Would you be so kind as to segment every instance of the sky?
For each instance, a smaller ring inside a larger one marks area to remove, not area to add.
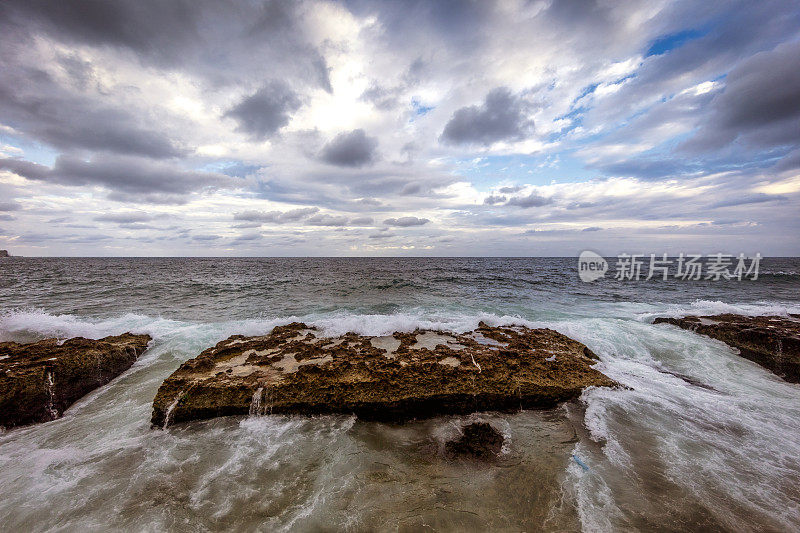
[[[587,249],[607,255],[626,253],[800,255],[800,4],[794,1],[731,2],[578,0],[273,2],[267,1],[157,0],[4,0],[0,6],[0,247],[23,256],[574,256]]]

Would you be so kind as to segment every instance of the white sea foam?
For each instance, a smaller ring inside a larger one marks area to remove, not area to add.
[[[562,324],[559,329],[590,345],[602,358],[601,370],[628,388],[624,389],[590,389],[582,396],[586,405],[585,424],[593,440],[601,445],[603,460],[594,453],[603,482],[588,482],[578,470],[571,470],[582,521],[586,530],[639,529],[646,526],[619,521],[607,528],[608,508],[604,500],[609,489],[617,502],[630,499],[622,480],[637,480],[634,485],[662,476],[697,500],[696,513],[711,513],[717,522],[735,530],[748,517],[780,529],[789,529],[800,520],[792,500],[799,495],[797,489],[786,490],[787,480],[800,481],[800,472],[792,458],[800,455],[800,443],[785,437],[800,432],[800,402],[797,385],[786,383],[756,365],[735,355],[734,351],[723,344],[698,335],[633,321],[607,321],[596,319]],[[655,513],[692,515],[690,511],[670,508],[669,498],[663,498],[662,510]],[[716,390],[694,385],[663,370],[679,373]],[[795,509],[780,516],[774,509]],[[577,451],[589,455],[592,449],[584,446]],[[774,307],[748,310],[774,312]],[[657,506],[654,496],[646,505]]]
[[[128,331],[151,334],[156,339],[195,332],[205,338],[223,339],[233,334],[252,335],[264,335],[277,325],[300,321],[316,326],[325,336],[336,336],[349,332],[373,336],[389,335],[395,331],[408,332],[418,329],[429,329],[458,332],[472,331],[482,320],[491,326],[514,325],[536,326],[552,323],[559,320],[532,320],[513,315],[500,315],[482,312],[460,313],[436,311],[420,308],[387,315],[375,314],[336,313],[266,317],[211,323],[195,323],[129,313],[102,319],[89,318],[65,314],[51,314],[41,309],[13,309],[0,312],[0,341],[24,337],[53,337],[64,339],[79,336],[95,339]],[[602,310],[598,310],[598,303],[587,306],[595,317],[600,314],[649,322],[656,316],[676,316],[730,313],[746,315],[774,315],[785,316],[790,313],[800,313],[800,304],[767,302],[732,304],[719,301],[696,300],[688,304],[657,304],[629,302],[616,304],[602,304]]]
[[[800,303],[776,303],[772,302],[742,303],[732,304],[719,301],[696,300],[687,305],[675,304],[656,306],[654,309],[642,312],[637,315],[639,319],[649,321],[656,316],[677,317],[692,315],[737,314],[748,316],[760,316],[767,315],[786,316],[790,313],[795,314],[800,313]]]

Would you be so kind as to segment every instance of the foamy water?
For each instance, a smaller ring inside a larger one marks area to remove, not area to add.
[[[496,279],[466,285],[464,279],[442,280],[406,267],[409,285],[398,287],[371,271],[372,285],[358,289],[359,279],[328,288],[326,293],[310,298],[307,286],[294,289],[304,303],[282,303],[283,291],[265,300],[263,292],[206,295],[210,303],[187,312],[167,297],[159,314],[152,295],[139,303],[112,294],[110,281],[97,274],[94,288],[71,286],[70,291],[97,291],[94,313],[86,301],[61,302],[56,294],[26,299],[23,289],[1,295],[0,340],[32,340],[45,337],[98,337],[130,330],[152,334],[154,341],[128,372],[74,404],[59,420],[0,433],[0,524],[3,530],[322,530],[538,530],[563,531],[676,530],[784,531],[800,529],[800,389],[739,356],[722,343],[665,325],[652,325],[653,317],[730,312],[753,315],[800,313],[800,305],[791,298],[794,280],[731,288],[726,300],[715,286],[687,295],[651,284],[643,289],[568,285],[559,298],[536,282],[521,290],[518,264],[480,268],[471,263],[467,276]],[[552,411],[445,417],[399,425],[363,422],[347,416],[303,417],[270,416],[230,417],[173,426],[168,430],[150,429],[151,402],[160,383],[185,360],[232,334],[257,335],[294,320],[307,321],[331,335],[352,331],[370,336],[423,328],[468,332],[480,322],[550,327],[585,343],[601,357],[598,368],[627,388],[587,390],[580,401]],[[490,465],[445,460],[442,447],[467,419],[489,420],[508,437],[501,456]],[[49,284],[30,272],[26,282],[33,293]],[[208,315],[229,306],[230,312],[212,321]],[[128,281],[127,293],[146,294]],[[647,297],[619,299],[615,292]],[[504,287],[519,294],[505,301]],[[440,288],[419,296],[421,286]],[[396,295],[412,295],[405,304]]]

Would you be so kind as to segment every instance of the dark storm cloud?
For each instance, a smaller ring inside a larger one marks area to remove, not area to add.
[[[402,196],[410,196],[419,194],[422,190],[422,185],[419,183],[408,183],[400,190],[399,194]]]
[[[154,218],[146,213],[142,212],[130,211],[132,212],[110,213],[95,217],[93,220],[105,222],[113,222],[121,224],[130,224],[150,221]]]
[[[506,205],[516,206],[521,208],[540,207],[552,203],[552,199],[541,196],[534,192],[527,196],[510,198]]]
[[[397,107],[400,103],[399,98],[402,93],[402,87],[387,88],[377,84],[373,84],[361,94],[361,100],[372,103],[378,109],[384,111],[391,110]]]
[[[348,224],[348,218],[344,216],[339,216],[327,214],[318,214],[313,216],[306,221],[307,224],[315,226],[344,226]]]
[[[100,0],[74,0],[62,2],[51,2],[44,0],[10,0],[0,5],[0,21],[6,21],[5,34],[13,34],[15,40],[26,38],[28,34],[41,34],[66,43],[105,47],[131,52],[141,61],[163,67],[178,67],[203,76],[214,85],[232,84],[280,70],[310,82],[326,91],[331,92],[328,68],[320,52],[313,46],[300,19],[304,8],[301,3],[285,1],[232,2],[209,0],[119,0],[111,2]],[[261,62],[255,64],[252,57],[256,49]]]
[[[299,3],[278,1],[243,3],[178,0],[166,3],[154,0],[121,0],[113,2],[82,0],[55,3],[37,0],[11,0],[0,4],[0,121],[28,138],[64,150],[82,149],[161,158],[187,155],[192,149],[158,128],[148,109],[134,109],[121,103],[120,95],[142,90],[134,85],[108,88],[95,76],[93,64],[75,53],[55,52],[55,64],[41,65],[42,57],[36,54],[37,40],[51,48],[89,45],[107,54],[116,52],[121,65],[130,60],[200,77],[205,88],[227,85],[254,86],[276,76],[304,87],[317,86],[330,92],[329,70],[320,52],[310,44],[302,21],[303,9]],[[239,123],[240,129],[258,138],[268,137],[288,121],[287,115],[299,107],[299,97],[284,85],[270,84],[228,111]],[[60,67],[67,77],[53,77]],[[259,61],[253,62],[254,50],[258,51]]]
[[[31,180],[44,180],[51,176],[51,170],[49,167],[28,161],[13,158],[0,159],[0,170],[5,170],[10,171]]]
[[[686,150],[701,151],[719,148],[739,139],[748,144],[764,148],[796,144],[800,138],[800,42],[795,41],[779,45],[773,50],[756,54],[740,64],[727,75],[723,92],[712,100],[710,115],[700,128],[696,136],[685,143]]]
[[[775,170],[779,171],[792,170],[800,167],[800,148],[794,150],[781,159],[781,161],[776,165]]]
[[[508,88],[501,87],[495,89],[488,93],[483,104],[464,107],[456,111],[446,125],[440,138],[443,142],[451,144],[475,144],[490,145],[495,142],[520,140],[531,134],[534,126],[532,119],[528,119],[529,105],[519,96],[513,95]]]
[[[266,223],[280,224],[299,221],[318,212],[320,208],[314,207],[295,209],[283,212],[279,211],[272,211],[268,212],[260,211],[251,211],[239,212],[234,214],[234,220],[257,223],[258,225]]]
[[[382,202],[378,200],[375,198],[365,197],[367,198],[363,198],[356,200],[356,203],[366,206],[373,206],[377,207],[382,205]]]
[[[321,153],[321,159],[330,164],[343,167],[361,167],[373,162],[375,158],[375,153],[377,146],[377,139],[367,136],[363,129],[356,129],[352,131],[340,133],[324,146]]]
[[[263,235],[260,233],[249,233],[238,236],[231,242],[233,243],[246,242],[250,242],[262,239]]]
[[[141,118],[120,107],[74,93],[58,84],[45,72],[34,67],[21,67],[8,64],[0,57],[0,68],[4,72],[0,79],[0,120],[33,139],[63,149],[80,149],[100,150],[162,158],[184,155],[186,151],[179,147],[162,133],[147,126]]]
[[[391,210],[387,201],[380,202],[376,197],[386,198],[391,196],[392,201],[405,202],[408,198],[413,197],[424,203],[435,198],[448,198],[446,193],[434,191],[464,179],[455,173],[428,170],[421,172],[417,169],[399,166],[389,167],[376,165],[375,167],[356,169],[344,166],[344,170],[320,168],[310,170],[304,174],[305,181],[314,183],[313,187],[297,187],[295,175],[265,178],[259,185],[261,189],[260,194],[263,198],[297,204],[311,204],[344,211]],[[421,175],[425,178],[424,185],[419,182]]]
[[[484,199],[484,204],[487,205],[493,205],[505,202],[508,198],[505,196],[491,195]]]
[[[301,101],[297,94],[285,82],[274,80],[265,85],[255,93],[246,97],[224,115],[233,118],[239,123],[240,130],[256,138],[262,139],[270,137],[289,122],[292,113],[300,107]]]
[[[740,206],[743,205],[765,203],[763,202],[784,201],[789,200],[785,196],[764,194],[762,193],[757,193],[734,197],[714,204],[710,207],[714,208]]]
[[[78,186],[92,185],[101,186],[111,191],[110,199],[127,199],[149,203],[181,203],[186,201],[189,194],[211,187],[235,187],[239,180],[221,174],[188,170],[166,163],[144,158],[99,154],[88,161],[68,155],[59,156],[52,168],[27,161],[12,158],[0,159],[0,169],[9,170],[31,180],[38,180],[61,185]]]
[[[168,2],[135,1],[72,0],[64,2],[49,2],[45,0],[12,0],[6,3],[1,13],[10,20],[69,41],[95,45],[105,45],[128,48],[146,56],[154,56],[164,60],[174,60],[177,49],[199,37],[198,24],[200,20],[200,7],[202,3],[188,0],[176,0]]]
[[[610,176],[633,176],[644,179],[657,180],[667,178],[672,178],[701,171],[704,167],[702,163],[678,159],[667,154],[661,156],[637,157],[606,164],[592,165]]]
[[[415,0],[384,2],[376,2],[368,0],[348,0],[347,5],[350,10],[360,16],[377,15],[380,20],[380,39],[390,47],[402,49],[408,47],[411,42],[431,43],[434,38],[437,46],[445,47],[458,52],[464,56],[475,49],[484,41],[485,37],[482,31],[489,22],[492,9],[492,2],[467,2],[459,0],[442,0],[434,2],[426,0]]]
[[[545,15],[551,23],[558,27],[574,29],[592,22],[595,32],[601,32],[614,25],[613,12],[614,4],[595,0],[562,0],[550,3]]]
[[[407,216],[405,217],[395,218],[391,218],[384,220],[384,224],[391,226],[402,227],[406,227],[419,226],[424,225],[430,222],[430,220],[425,218],[420,218],[412,216]]]
[[[87,243],[95,243],[113,240],[111,236],[98,234],[69,234],[61,235],[53,233],[46,233],[28,232],[19,235],[19,242],[30,243],[42,243],[50,241],[56,241],[60,243],[76,244]]]

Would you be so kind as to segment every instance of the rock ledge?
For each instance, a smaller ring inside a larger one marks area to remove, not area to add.
[[[0,343],[0,426],[11,427],[36,422],[42,422],[59,418],[68,407],[82,396],[98,387],[107,383],[132,366],[139,355],[144,352],[150,340],[150,335],[125,334],[94,340],[78,337],[67,340],[60,344],[57,339],[49,339],[27,344],[11,342]]]
[[[788,317],[774,316],[746,316],[731,314],[708,316],[689,316],[682,318],[656,318],[654,324],[667,323],[705,335],[724,342],[740,351],[740,355],[768,369],[790,382],[800,383],[800,317],[792,314]]]
[[[577,397],[587,386],[612,386],[614,382],[593,368],[596,357],[586,346],[553,330],[518,327],[489,327],[482,323],[474,332],[462,334],[420,330],[381,337],[370,337],[349,333],[340,337],[322,337],[320,331],[301,322],[275,328],[269,335],[258,337],[232,336],[185,363],[163,382],[153,402],[152,425],[162,428],[177,422],[228,415],[284,413],[306,414],[353,413],[363,418],[395,421],[452,413],[466,413],[485,410],[517,410],[523,408],[546,408]]]

